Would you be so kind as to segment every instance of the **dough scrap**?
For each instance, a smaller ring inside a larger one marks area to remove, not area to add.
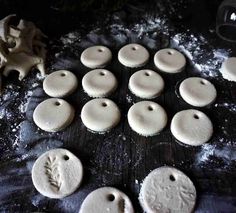
[[[154,56],[154,62],[157,68],[162,71],[168,73],[178,73],[184,70],[186,64],[186,60],[183,54],[178,51],[174,49],[168,48],[164,49],[162,49],[157,52]]]
[[[181,97],[189,104],[198,107],[203,107],[208,105],[214,102],[216,98],[217,94],[217,92],[213,84],[207,80],[202,78],[196,77],[192,77],[185,79],[180,85],[179,90]]]
[[[143,182],[140,192],[139,200],[142,207],[145,212],[150,213],[170,212],[173,213],[188,213],[193,212],[196,200],[196,190],[191,180],[182,172],[172,167],[168,167],[164,166],[156,169],[147,175]]]
[[[134,68],[143,66],[148,62],[149,58],[149,53],[146,48],[138,44],[134,43],[132,44],[130,44],[126,45],[119,50],[118,55],[118,59],[120,62],[122,64],[127,67],[129,67]]]
[[[83,77],[82,81],[82,85],[85,92],[91,97],[96,98],[100,97],[105,97],[109,96],[112,92],[114,92],[117,87],[117,81],[114,75],[114,74],[107,70],[103,69],[96,69],[89,72]]]
[[[7,56],[7,61],[4,66],[2,71],[4,76],[8,76],[10,72],[14,71],[18,71],[19,73],[19,80],[22,80],[32,69],[32,67],[37,67],[37,69],[42,73],[40,74],[45,75],[45,69],[43,64],[43,60],[42,58],[35,55],[29,55],[24,52],[20,52],[18,53],[11,53],[11,54]]]
[[[43,83],[43,88],[46,94],[47,94],[52,97],[56,97],[58,98],[65,97],[71,94],[75,91],[78,86],[78,82],[77,78],[72,72],[65,70],[59,70],[52,73],[46,77]]]
[[[93,191],[86,197],[81,206],[79,213],[103,213],[107,212],[116,213],[134,213],[134,210],[131,202],[128,196],[122,192],[115,188],[111,187],[103,187]]]
[[[150,101],[142,101],[135,104],[129,109],[128,114],[128,122],[132,130],[143,136],[152,136],[158,134],[159,132],[163,130],[167,123],[167,115],[164,109],[158,104],[154,102]]]
[[[33,119],[36,125],[41,129],[48,132],[56,132],[64,129],[68,126],[70,125],[73,120],[75,112],[72,106],[64,100],[56,98],[50,98],[40,103],[35,109],[33,115]]]
[[[179,141],[183,143],[188,145],[195,146],[201,145],[209,141],[212,136],[213,132],[213,126],[211,120],[202,112],[198,110],[192,109],[187,109],[189,110],[184,110],[179,112],[175,114],[171,122],[171,131],[174,137]]]
[[[129,88],[132,93],[138,97],[148,99],[152,99],[157,97],[160,95],[164,88],[164,81],[161,76],[157,73],[151,70],[146,70],[141,70],[136,72],[130,77],[129,82]]]
[[[83,175],[83,167],[81,161],[73,154],[69,151],[65,149],[53,149],[46,152],[39,157],[34,164],[32,170],[32,180],[34,185],[38,192],[47,197],[52,198],[59,199],[70,195],[77,190],[80,185],[82,181]]]
[[[82,52],[81,57],[81,62],[83,65],[92,69],[99,68],[103,68],[110,62],[112,58],[112,54],[109,48],[99,45],[101,46],[93,46],[86,49]]]
[[[121,115],[118,106],[112,101],[108,99],[104,98],[99,98],[91,100],[84,105],[81,112],[81,118],[84,125],[89,129],[95,132],[105,132],[116,126],[119,123]]]
[[[1,20],[0,21],[0,40],[4,40],[2,41],[7,42],[9,30],[8,26],[10,21],[11,21],[12,17],[13,18],[17,16],[14,14],[12,14],[7,16]]]
[[[28,73],[28,72],[34,68],[38,69],[40,71],[42,76],[45,76],[45,66],[46,48],[45,50],[46,44],[42,41],[46,36],[31,22],[23,20],[20,20],[19,24],[15,26],[11,24],[11,19],[16,15],[9,15],[0,21],[0,75],[8,76],[9,72],[15,71],[19,72],[19,80],[22,80]]]

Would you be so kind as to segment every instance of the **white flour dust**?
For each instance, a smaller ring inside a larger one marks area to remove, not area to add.
[[[203,167],[207,164],[210,165],[214,165],[215,169],[217,167],[221,169],[227,168],[232,165],[236,163],[236,146],[232,145],[232,141],[228,141],[224,138],[220,138],[218,141],[223,144],[220,146],[216,144],[211,144],[209,143],[202,145],[200,152],[196,155],[195,162],[195,166],[199,167]]]
[[[127,94],[126,97],[127,102],[129,103],[133,103],[134,105],[134,101],[133,101],[131,96]]]
[[[229,49],[215,48],[201,35],[197,35],[184,33],[180,33],[173,36],[172,41],[173,46],[180,50],[182,52],[183,52],[195,69],[196,72],[200,73],[201,76],[206,77],[220,77],[221,75],[219,70],[223,61],[227,58],[229,57],[233,50]]]
[[[28,105],[29,104],[29,100],[31,99],[29,99],[32,95],[33,93],[30,89],[26,94],[24,99],[19,107],[21,113],[25,113]]]
[[[223,108],[229,110],[231,112],[236,112],[236,103],[216,103],[215,105],[214,103],[214,107],[219,108]]]

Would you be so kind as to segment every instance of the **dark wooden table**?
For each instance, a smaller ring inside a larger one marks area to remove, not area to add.
[[[225,156],[218,156],[214,152],[207,161],[200,165],[196,165],[196,159],[202,151],[202,147],[195,147],[185,146],[177,142],[171,134],[169,127],[171,119],[176,112],[184,109],[193,108],[176,95],[176,86],[178,82],[189,76],[201,76],[201,72],[195,72],[190,59],[184,72],[174,75],[161,74],[165,81],[165,89],[162,95],[154,100],[165,108],[168,114],[169,121],[167,127],[157,136],[145,138],[140,136],[131,130],[127,121],[127,112],[132,104],[142,100],[132,95],[128,89],[128,79],[137,69],[126,68],[117,61],[117,53],[120,47],[114,40],[92,40],[87,37],[88,33],[100,26],[99,32],[106,36],[108,26],[115,22],[121,22],[126,27],[140,22],[146,13],[145,18],[159,17],[167,19],[170,23],[171,28],[165,36],[159,29],[155,48],[149,48],[151,59],[155,52],[161,48],[171,46],[170,38],[178,32],[185,32],[187,28],[191,32],[203,34],[209,41],[211,45],[203,46],[209,52],[210,47],[227,48],[232,48],[231,56],[236,55],[236,46],[218,39],[215,34],[209,33],[209,29],[214,29],[214,19],[218,1],[166,1],[142,2],[134,1],[121,2],[121,9],[107,13],[102,9],[89,9],[80,13],[76,10],[68,13],[47,3],[32,2],[26,1],[25,5],[17,1],[3,1],[0,10],[0,18],[11,13],[16,13],[20,16],[33,21],[49,35],[48,56],[47,65],[49,72],[58,69],[67,69],[73,71],[81,82],[82,76],[90,70],[80,63],[79,57],[84,47],[96,44],[105,44],[111,48],[113,53],[113,60],[107,68],[115,74],[120,86],[110,98],[115,101],[122,111],[122,119],[118,126],[106,134],[96,134],[89,132],[81,122],[80,113],[82,107],[90,99],[83,91],[80,85],[77,91],[67,99],[76,109],[76,116],[73,123],[64,131],[57,133],[48,133],[38,129],[33,123],[32,118],[33,111],[38,104],[49,97],[42,91],[42,80],[35,78],[36,71],[31,73],[24,81],[18,82],[16,74],[12,74],[8,79],[3,79],[5,91],[0,102],[0,212],[78,212],[82,202],[89,192],[101,186],[113,186],[125,192],[131,199],[137,212],[142,212],[138,201],[138,197],[142,181],[149,172],[158,167],[165,165],[174,166],[188,175],[195,184],[198,196],[196,208],[196,212],[236,212],[236,156],[236,111],[211,106],[200,109],[210,117],[214,124],[214,135],[209,143],[220,149],[224,149],[226,142],[230,150],[227,163],[223,160]],[[85,172],[82,186],[72,195],[61,200],[49,199],[42,196],[35,189],[31,180],[31,168],[38,156],[47,150],[58,147],[62,147],[68,149],[81,159]],[[218,96],[216,103],[230,103],[236,105],[236,84],[218,78],[209,78],[217,88]],[[78,39],[74,40],[71,48],[58,39],[62,35],[77,30]],[[144,68],[156,70],[152,60]],[[145,41],[137,37],[135,41],[146,46]],[[201,63],[207,62],[207,58],[202,57]],[[133,38],[128,38],[128,42]]]

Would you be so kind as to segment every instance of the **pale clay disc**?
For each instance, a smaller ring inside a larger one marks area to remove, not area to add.
[[[132,130],[143,136],[152,136],[157,134],[162,130],[163,130],[167,123],[167,115],[164,109],[158,104],[154,102],[150,101],[142,101],[135,104],[129,109],[128,114],[128,122]]]
[[[85,199],[81,206],[79,213],[107,213],[134,213],[134,210],[131,202],[128,196],[122,192],[115,188],[111,187],[102,187],[91,192]]]
[[[38,192],[47,197],[59,199],[70,195],[77,190],[80,185],[82,181],[83,173],[83,167],[80,160],[73,154],[69,151],[65,149],[53,149],[46,152],[39,157],[34,164],[32,170],[32,180],[34,185]]]
[[[224,79],[228,79],[227,80],[236,82],[236,57],[231,57],[227,59],[223,62],[220,70],[222,74]]]
[[[164,81],[160,75],[155,72],[151,70],[141,70],[136,72],[130,77],[129,82],[129,88],[132,93],[138,97],[148,99],[150,99],[158,97],[160,95],[164,88]]]
[[[186,62],[186,60],[183,54],[178,51],[174,49],[166,48],[167,49],[162,49],[157,52],[154,57],[154,62],[156,67],[160,70],[167,73],[177,73],[181,72],[185,68]]]
[[[146,48],[138,44],[134,43],[132,44],[130,44],[126,45],[119,50],[118,55],[118,59],[120,62],[122,64],[127,67],[129,67],[134,68],[143,66],[148,62],[149,58],[149,53]]]
[[[95,132],[105,132],[116,126],[119,123],[121,115],[118,106],[112,101],[108,99],[104,98],[97,98],[99,99],[95,99],[91,100],[84,105],[81,112],[81,118],[84,125],[89,129]]]
[[[106,66],[111,60],[112,59],[112,55],[111,50],[104,46],[93,46],[84,50],[81,55],[81,61],[85,66],[90,68],[93,69],[98,68],[102,68]]]
[[[165,213],[169,212],[174,213],[189,213],[193,212],[196,200],[196,191],[195,187],[190,179],[182,172],[172,167],[161,167],[154,170],[150,173],[148,175],[144,180],[140,192],[140,198],[139,196],[140,203],[146,213]]]
[[[179,90],[181,97],[189,104],[198,107],[203,107],[208,105],[214,102],[216,98],[217,94],[217,92],[213,84],[207,80],[202,78],[196,77],[186,78],[180,85]]]
[[[52,97],[56,97],[59,98],[67,96],[73,93],[76,89],[78,85],[78,81],[76,76],[71,72],[66,70],[60,70],[52,73],[46,77],[43,83],[43,88],[46,94]]]
[[[202,112],[198,110],[190,109],[188,110],[184,110],[179,112],[175,114],[171,122],[171,131],[174,137],[181,142],[188,145],[196,146],[201,145],[209,141],[213,133],[213,126],[211,120]]]
[[[72,106],[64,100],[56,98],[50,98],[40,103],[35,109],[33,115],[33,119],[36,125],[41,129],[50,132],[56,132],[66,128],[69,124],[70,125],[74,117],[74,110]]]
[[[107,70],[103,69],[96,69],[89,72],[83,77],[82,81],[82,85],[84,90],[89,96],[94,98],[101,97],[106,97],[110,95],[117,87],[117,81],[114,75],[114,74]]]

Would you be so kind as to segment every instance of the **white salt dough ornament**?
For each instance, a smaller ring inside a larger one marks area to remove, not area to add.
[[[213,126],[211,120],[202,112],[198,110],[190,109],[188,110],[184,110],[179,112],[175,114],[171,122],[171,131],[174,137],[181,142],[188,145],[196,146],[201,145],[207,142],[211,137],[213,133]]]
[[[236,82],[236,57],[231,57],[227,59],[222,63],[222,65],[220,71],[222,74],[224,79],[228,79],[227,80]]]
[[[132,44],[130,44],[126,45],[119,50],[118,55],[118,59],[120,62],[122,64],[127,67],[131,67],[132,68],[144,66],[148,61],[149,59],[149,53],[146,48],[138,44],[134,43]]]
[[[177,73],[181,72],[185,68],[186,62],[186,60],[183,54],[178,51],[174,49],[168,48],[164,49],[162,49],[157,52],[154,56],[154,62],[156,67],[160,70],[167,73]]]
[[[70,195],[77,190],[80,185],[82,181],[83,173],[83,167],[80,160],[73,154],[69,151],[65,149],[53,149],[46,152],[39,157],[34,164],[32,170],[32,180],[34,185],[38,192],[47,197],[52,198],[59,199]]]
[[[157,134],[162,130],[163,130],[167,123],[167,115],[164,109],[158,104],[154,102],[150,101],[142,101],[135,104],[129,109],[128,114],[128,122],[132,130],[143,136],[152,136]]]
[[[33,119],[36,125],[41,129],[50,132],[56,132],[64,129],[69,125],[70,125],[74,117],[74,110],[72,106],[64,100],[56,98],[50,98],[40,103],[35,109],[33,115]]]
[[[106,66],[111,60],[112,59],[112,55],[111,50],[104,46],[93,46],[84,50],[81,55],[81,61],[85,66],[90,68],[93,69],[98,68],[102,68]]]
[[[158,213],[162,212],[181,213],[189,213],[193,212],[196,200],[196,190],[191,180],[182,172],[172,167],[161,167],[154,170],[150,173],[148,175],[144,180],[140,191],[140,195],[139,199],[144,211],[148,213]]]
[[[117,81],[114,75],[114,74],[107,70],[103,69],[96,69],[89,72],[83,77],[82,81],[82,85],[84,90],[89,96],[94,98],[101,97],[106,97],[110,95],[117,87]]]
[[[148,99],[150,99],[158,97],[163,90],[164,88],[164,82],[161,76],[155,72],[151,70],[140,70],[132,75],[130,78],[129,83],[129,88],[132,93],[138,97]]]
[[[189,104],[198,107],[203,107],[208,105],[212,103],[216,99],[217,93],[215,88],[213,84],[207,80],[202,78],[196,77],[192,77],[185,79],[180,85],[179,90],[181,97]]]
[[[76,76],[71,72],[66,70],[60,70],[52,73],[46,77],[43,83],[43,88],[46,94],[52,97],[56,97],[59,98],[64,97],[69,95],[75,91],[78,85],[78,81]]]
[[[99,99],[95,99],[91,100],[84,105],[81,112],[81,118],[84,125],[89,129],[95,132],[105,132],[116,126],[119,123],[120,119],[120,111],[116,104],[112,101],[108,99],[104,98],[97,98]]]
[[[79,213],[104,213],[108,212],[113,213],[134,213],[134,210],[131,202],[128,196],[122,192],[115,188],[111,187],[102,187],[91,192],[85,199],[81,206]]]

